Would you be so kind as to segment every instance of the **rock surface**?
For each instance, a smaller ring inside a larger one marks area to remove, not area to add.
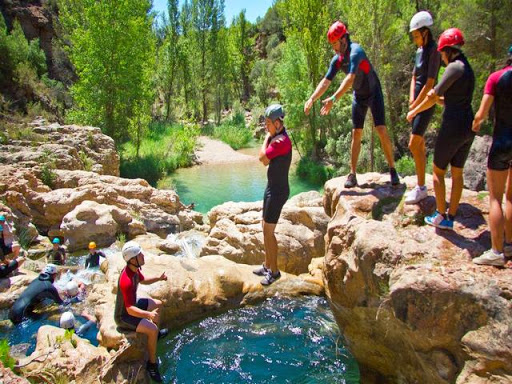
[[[512,334],[510,326],[512,290],[512,270],[477,266],[470,261],[491,246],[486,219],[488,212],[488,196],[464,190],[455,225],[455,231],[438,230],[422,224],[424,215],[433,212],[435,202],[432,196],[417,205],[409,206],[403,205],[404,185],[393,189],[389,184],[387,176],[376,174],[358,175],[360,187],[348,190],[343,188],[345,178],[333,179],[326,183],[324,201],[326,211],[332,216],[326,235],[327,250],[323,272],[327,295],[339,326],[360,366],[363,383],[509,383],[512,377]],[[404,178],[409,188],[415,185],[415,177]],[[432,195],[432,177],[427,177],[427,184]]]
[[[325,247],[324,236],[329,218],[325,214],[321,205],[323,197],[317,192],[306,192],[293,197],[285,204],[278,224],[276,228],[276,236],[278,243],[278,265],[281,270],[289,273],[297,274],[308,272],[308,267],[312,259],[323,256]],[[238,203],[228,202],[212,209],[208,214],[211,229],[205,243],[201,255],[219,254],[238,263],[257,265],[262,263],[265,257],[261,219],[262,202],[248,203]]]

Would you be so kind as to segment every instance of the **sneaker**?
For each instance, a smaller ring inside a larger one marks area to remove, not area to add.
[[[440,213],[437,210],[433,215],[425,217],[424,221],[425,221],[426,224],[439,228],[444,229],[453,230],[453,220],[450,220],[446,218]]]
[[[406,195],[405,204],[416,204],[427,197],[428,197],[428,191],[426,187],[427,186],[419,187],[421,186],[417,186],[414,188]]]
[[[166,328],[162,328],[164,329],[160,329],[158,335],[158,340],[159,340],[166,337],[169,333],[168,329]]]
[[[481,256],[477,257],[472,260],[475,264],[481,265],[500,266],[500,267],[505,265],[505,259],[503,253],[497,253],[492,249],[490,249],[482,254]]]
[[[399,176],[395,168],[390,168],[390,173],[391,183],[394,187],[395,186],[400,184],[400,182]]]
[[[261,276],[265,276],[265,275],[269,269],[266,268],[264,264],[263,263],[261,267],[256,269],[252,271],[255,275]]]
[[[348,176],[344,186],[346,187],[344,188],[352,188],[358,185],[357,184],[356,174],[352,173],[351,172]]]
[[[146,370],[147,370],[149,374],[151,379],[155,382],[161,383],[163,381],[159,372],[158,365],[157,363],[151,363],[148,361],[146,366]]]
[[[278,272],[275,274],[269,269],[268,268],[264,278],[261,282],[262,285],[267,286],[273,283],[281,277],[280,271],[276,271]]]
[[[508,258],[512,258],[512,244],[505,244],[503,248],[503,251],[504,257]]]

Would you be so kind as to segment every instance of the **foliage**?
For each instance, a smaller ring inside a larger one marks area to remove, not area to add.
[[[413,158],[407,155],[403,155],[397,162],[396,160],[395,166],[397,171],[402,177],[415,175],[416,173],[415,167],[415,163]]]
[[[252,138],[252,132],[245,126],[245,122],[244,115],[239,112],[234,114],[230,120],[224,122],[220,125],[214,127],[213,132],[213,137],[217,138],[230,145],[233,149],[237,150],[241,148],[247,147]]]
[[[328,180],[334,176],[334,168],[320,164],[310,158],[306,157],[302,157],[299,161],[296,168],[296,174],[301,178],[308,181],[314,185],[321,186]]]
[[[84,167],[84,170],[87,171],[92,171],[93,161],[93,160],[89,158],[85,152],[81,151],[79,151],[79,157]]]
[[[2,339],[1,341],[0,339],[0,360],[4,366],[4,367],[8,368],[12,370],[13,369],[16,362],[15,359],[10,356],[10,347],[7,340],[6,339]]]
[[[56,168],[56,162],[53,153],[48,151],[44,151],[39,160],[41,164],[41,172],[40,177],[42,182],[53,190],[55,182],[57,175],[54,171]]]
[[[31,231],[26,227],[16,226],[16,232],[19,244],[20,244],[23,249],[28,249],[32,243],[35,239],[31,234]]]

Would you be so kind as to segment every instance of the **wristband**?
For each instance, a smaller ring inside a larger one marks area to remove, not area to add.
[[[337,101],[335,95],[332,95],[329,99],[334,103]]]

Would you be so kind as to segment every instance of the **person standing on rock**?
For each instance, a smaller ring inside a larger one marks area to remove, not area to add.
[[[52,249],[48,252],[47,257],[47,262],[58,265],[65,265],[66,259],[66,252],[65,247],[61,246],[61,242],[59,238],[55,237],[52,241]]]
[[[426,98],[416,107],[408,113],[407,118],[410,123],[420,113],[439,103],[444,104],[444,109],[441,128],[437,137],[434,152],[434,188],[436,199],[436,210],[433,215],[425,217],[425,223],[439,228],[453,230],[454,220],[456,215],[463,189],[463,168],[467,158],[475,135],[471,128],[473,117],[473,112],[471,104],[475,83],[475,77],[471,67],[461,48],[464,43],[464,36],[458,28],[450,28],[442,33],[439,38],[438,45],[442,60],[447,67],[439,83],[428,93]],[[444,177],[449,164],[451,166],[452,184],[449,208],[446,211],[446,190]]]
[[[357,186],[356,171],[361,145],[362,134],[366,115],[369,107],[373,117],[376,131],[379,137],[383,151],[389,166],[391,181],[391,185],[398,185],[400,181],[394,163],[392,144],[387,132],[385,120],[384,100],[380,81],[376,73],[362,48],[359,44],[351,42],[348,30],[342,22],[336,21],[329,29],[327,35],[329,42],[336,54],[331,61],[329,70],[305,104],[304,109],[305,114],[308,115],[315,101],[323,95],[340,69],[347,75],[342,82],[340,86],[332,96],[322,101],[321,115],[328,115],[335,101],[345,94],[351,88],[353,89],[352,118],[353,123],[351,149],[351,170],[345,183],[345,188],[352,188]]]
[[[89,250],[89,253],[86,259],[85,264],[85,269],[90,268],[98,268],[100,263],[100,257],[104,258],[105,259],[106,258],[105,254],[101,251],[97,251],[97,247],[95,242],[90,242],[88,246]]]
[[[473,122],[473,131],[479,132],[482,123],[488,116],[490,109],[494,104],[495,114],[492,146],[489,152],[487,166],[487,181],[490,201],[489,218],[489,226],[491,234],[491,249],[473,260],[474,264],[500,266],[504,266],[507,258],[512,258],[512,46],[510,46],[505,67],[489,76],[484,89],[484,94],[478,111]],[[504,192],[506,197],[505,210],[503,213],[502,204]]]
[[[275,234],[275,228],[279,219],[282,209],[288,198],[290,191],[288,179],[289,170],[292,158],[292,144],[284,126],[284,112],[282,106],[278,104],[273,104],[268,107],[265,112],[265,126],[267,133],[259,153],[259,159],[262,164],[268,166],[267,175],[268,182],[264,193],[263,208],[263,220],[262,220],[265,254],[265,261],[261,267],[253,271],[254,274],[264,277],[260,284],[267,286],[271,284],[281,277],[277,262],[278,246]]]
[[[160,315],[159,311],[162,305],[160,300],[148,298],[141,298],[137,300],[137,289],[139,283],[147,285],[160,281],[167,281],[167,277],[164,271],[159,277],[145,278],[141,272],[141,268],[145,263],[144,255],[141,246],[137,243],[133,241],[129,241],[122,247],[122,255],[127,264],[120,274],[118,285],[114,318],[116,323],[120,329],[125,330],[133,331],[147,335],[147,347],[149,358],[146,368],[152,380],[158,382],[162,382],[156,357],[157,340],[168,335],[168,329],[159,329]]]
[[[0,231],[0,251],[5,257],[12,253],[15,260],[18,256],[20,251],[20,247],[18,243],[14,241],[14,237],[12,231],[11,225],[7,221],[5,215],[0,214],[0,225],[2,229]]]
[[[415,109],[426,97],[435,84],[437,79],[441,61],[439,52],[437,50],[437,45],[433,38],[432,33],[429,27],[433,25],[433,20],[431,15],[427,11],[422,11],[415,14],[411,20],[410,25],[410,30],[414,43],[418,48],[416,53],[415,64],[411,81],[409,101],[409,110]],[[405,204],[416,204],[428,196],[428,192],[425,183],[426,153],[424,136],[435,110],[435,105],[430,108],[416,115],[412,122],[412,132],[409,143],[409,147],[414,159],[417,178],[417,185],[406,195]]]

